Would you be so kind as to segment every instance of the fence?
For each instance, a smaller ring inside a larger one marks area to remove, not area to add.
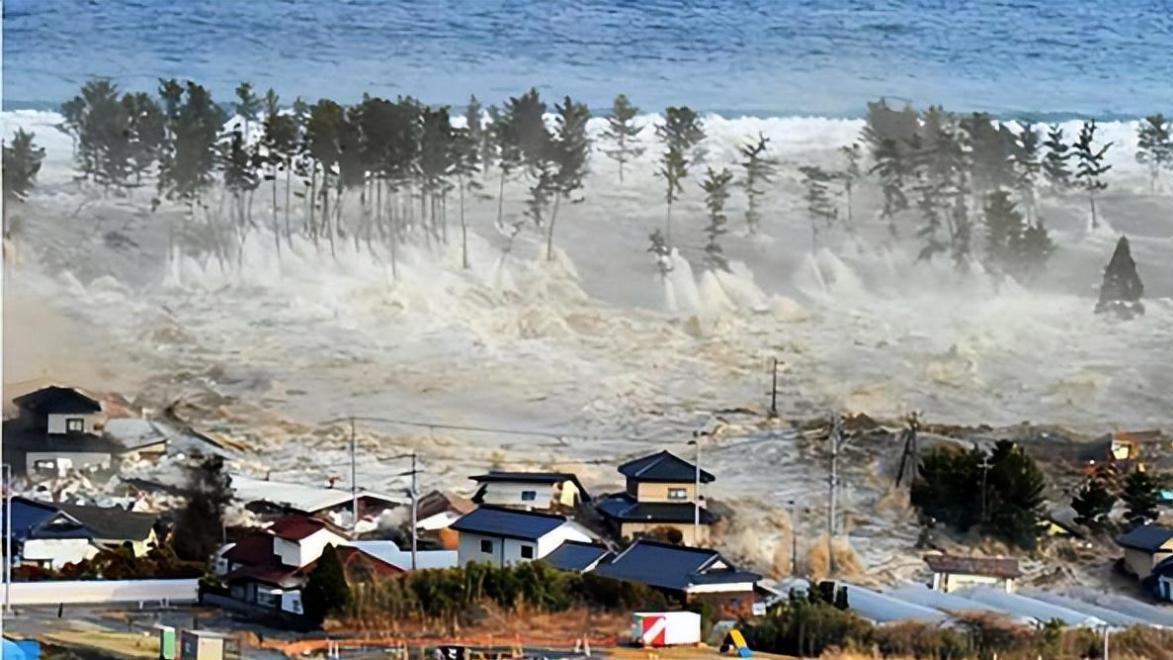
[[[137,580],[115,581],[100,580],[84,581],[57,581],[15,582],[11,584],[12,605],[98,604],[107,603],[159,602],[168,603],[188,603],[198,601],[198,579],[170,579],[166,580]],[[0,604],[5,602],[4,586],[0,584]]]

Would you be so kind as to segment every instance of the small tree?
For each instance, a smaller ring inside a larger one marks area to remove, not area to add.
[[[1095,531],[1105,530],[1110,524],[1109,515],[1116,501],[1115,497],[1102,480],[1093,478],[1086,481],[1076,492],[1072,500],[1072,507],[1076,514],[1075,522]]]
[[[8,219],[12,206],[25,201],[33,188],[45,154],[44,149],[36,146],[33,141],[35,134],[18,129],[9,144],[5,144],[2,149],[3,211],[3,231],[5,239],[9,237],[9,228]]]
[[[1161,170],[1173,168],[1173,121],[1167,120],[1161,113],[1146,117],[1140,124],[1138,128],[1138,149],[1136,155],[1138,162],[1149,165],[1152,189],[1156,190],[1158,178]]]
[[[829,190],[833,177],[830,173],[817,166],[805,166],[800,168],[800,172],[804,175],[805,195],[805,200],[812,230],[812,250],[817,249],[819,244],[819,237],[821,230],[825,228],[829,229],[834,223],[838,216],[838,210],[832,202]]]
[[[347,582],[344,568],[333,545],[326,545],[313,570],[302,593],[303,610],[307,619],[318,625],[322,623],[327,615],[343,613],[352,601],[350,586]]]
[[[710,167],[707,171],[707,178],[700,184],[705,194],[705,202],[708,213],[708,224],[705,230],[708,240],[705,248],[705,252],[710,265],[714,269],[728,270],[728,263],[719,242],[719,238],[726,233],[727,218],[724,209],[729,196],[729,187],[734,175],[726,169],[716,172]]]
[[[744,145],[738,150],[743,159],[741,164],[744,169],[744,174],[741,184],[746,193],[747,205],[745,216],[749,234],[756,234],[761,222],[761,214],[759,208],[760,200],[766,191],[766,185],[773,182],[778,166],[777,159],[767,154],[769,139],[760,133],[755,141]]]
[[[904,148],[892,138],[886,138],[873,145],[873,164],[868,174],[878,174],[884,201],[880,218],[888,220],[890,233],[896,234],[895,219],[898,213],[909,208],[909,200],[904,190],[905,180],[912,172]]]
[[[256,120],[262,107],[262,101],[255,93],[252,84],[248,82],[242,82],[235,90],[236,99],[234,106],[235,113],[243,119],[243,130],[246,141],[250,139],[249,132],[250,124]]]
[[[1112,145],[1111,141],[1098,148],[1094,143],[1097,126],[1095,120],[1089,120],[1084,122],[1077,140],[1073,146],[1078,162],[1075,178],[1081,187],[1088,192],[1092,218],[1092,228],[1098,228],[1097,212],[1095,202],[1096,193],[1107,188],[1107,184],[1101,177],[1111,169],[1111,165],[1105,163],[1105,154]]]
[[[1160,479],[1148,472],[1137,469],[1127,476],[1122,485],[1121,498],[1126,506],[1126,520],[1133,525],[1143,525],[1156,519],[1158,514],[1157,510],[1162,483]]]
[[[1113,312],[1125,318],[1144,313],[1144,306],[1140,301],[1144,291],[1144,286],[1137,272],[1136,264],[1131,255],[1129,242],[1126,236],[1122,236],[1119,240],[1110,261],[1106,267],[1096,308],[1096,313]]]
[[[634,143],[645,126],[637,126],[632,122],[639,112],[639,108],[631,104],[626,95],[620,94],[614,100],[611,112],[606,118],[608,123],[608,128],[603,135],[614,144],[614,148],[603,152],[609,157],[615,160],[618,164],[619,180],[622,185],[624,178],[624,165],[643,154],[646,148]]]
[[[854,231],[854,208],[853,193],[855,185],[864,177],[861,165],[863,154],[862,146],[857,142],[847,146],[841,147],[839,151],[843,154],[845,161],[844,168],[840,174],[846,198],[847,224],[849,231]]]
[[[553,260],[553,242],[554,230],[561,202],[569,197],[576,191],[582,188],[587,169],[590,144],[586,128],[591,113],[585,104],[575,102],[567,95],[562,103],[555,106],[556,114],[554,134],[549,144],[550,158],[555,169],[550,179],[550,184],[554,197],[554,202],[547,233],[547,260]]]
[[[1041,137],[1034,125],[1028,123],[1023,125],[1016,137],[1016,143],[1013,151],[1014,177],[1014,186],[1023,202],[1028,219],[1036,217],[1036,186],[1038,175],[1042,167],[1040,157]]]
[[[1070,185],[1071,173],[1067,163],[1072,155],[1070,148],[1066,142],[1064,132],[1060,125],[1051,123],[1048,127],[1046,138],[1043,144],[1046,151],[1042,164],[1043,173],[1052,190],[1056,192],[1062,192]]]
[[[204,460],[197,466],[189,468],[187,482],[184,492],[186,501],[177,518],[173,546],[176,554],[183,560],[206,562],[220,546],[223,538],[224,522],[224,512],[233,497],[230,477],[224,472],[224,460],[217,455]]]
[[[671,217],[673,204],[683,192],[682,182],[687,177],[689,167],[696,158],[695,150],[705,136],[699,117],[690,107],[667,107],[663,124],[656,127],[655,132],[666,148],[662,156],[659,174],[666,182],[665,200],[667,205],[664,239],[667,244],[672,244],[672,226]]]

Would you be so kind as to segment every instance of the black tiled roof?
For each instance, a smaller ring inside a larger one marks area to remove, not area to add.
[[[454,522],[450,527],[456,531],[497,537],[527,540],[536,540],[565,523],[566,517],[557,515],[520,511],[492,506],[482,505]]]
[[[139,541],[147,539],[157,520],[156,515],[129,511],[115,507],[99,507],[62,504],[60,509],[76,519],[92,532],[95,538],[100,539]]]
[[[22,409],[39,414],[66,414],[73,413],[84,414],[101,412],[101,403],[85,395],[72,388],[56,386],[49,386],[13,399],[13,403]]]
[[[1117,545],[1127,548],[1148,552],[1154,552],[1158,550],[1173,537],[1173,529],[1155,525],[1143,525],[1115,538]]]
[[[566,541],[543,559],[557,569],[567,571],[585,571],[610,554],[607,548],[601,545],[572,541]]]
[[[693,482],[696,478],[696,465],[686,461],[667,451],[661,452],[630,461],[618,467],[619,472],[632,479],[651,482]],[[700,473],[700,479],[704,484],[716,480],[712,474],[702,469]]]
[[[730,566],[726,568],[712,568],[715,563],[729,564],[716,551],[702,548],[693,548],[644,540],[638,540],[608,563],[600,566],[593,572],[599,576],[640,583],[659,588],[682,591],[692,585],[755,582],[760,579],[760,575],[737,570]]]
[[[676,523],[693,523],[695,514],[694,504],[690,502],[639,502],[627,493],[616,493],[598,501],[597,508],[605,517],[621,522],[653,522]],[[716,521],[717,517],[702,506],[700,512],[700,523],[708,525]]]

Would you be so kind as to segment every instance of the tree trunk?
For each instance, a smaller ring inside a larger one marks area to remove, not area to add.
[[[853,227],[854,224],[853,219],[853,186],[850,180],[848,180],[845,185],[846,190],[847,212],[847,223],[849,227]]]
[[[553,261],[553,242],[554,230],[559,208],[560,201],[563,196],[560,194],[556,194],[548,228],[547,245],[547,261]]]
[[[1092,229],[1098,229],[1098,221],[1095,200],[1094,192],[1089,192],[1089,197],[1090,205],[1092,216]]]
[[[465,189],[463,175],[458,178],[459,198],[459,214],[461,228],[462,240],[462,267],[466,270],[470,268],[470,264],[468,250],[467,229],[465,216],[464,195]]]
[[[670,197],[667,202],[667,207],[665,229],[665,244],[670,247],[671,243],[672,212],[672,200]]]
[[[336,256],[334,240],[335,236],[333,229],[333,225],[330,218],[329,205],[329,190],[328,175],[326,171],[323,172],[323,183],[321,187],[323,202],[323,209],[322,216],[324,224],[330,247],[331,257]]]
[[[280,261],[281,247],[281,231],[279,222],[277,200],[277,193],[278,189],[276,172],[274,170],[272,182],[272,207],[273,225],[274,239],[278,258]]]
[[[286,239],[289,246],[292,250],[291,226],[290,221],[291,189],[291,158],[287,158],[285,165],[286,174],[285,189],[284,215]]]
[[[315,209],[316,203],[315,199],[316,193],[316,164],[311,162],[311,174],[309,194],[307,198],[308,206],[308,221],[306,227],[312,238],[316,248],[318,244],[318,238],[315,225]]]
[[[506,175],[506,170],[502,168],[500,177],[498,201],[497,217],[496,224],[500,227],[503,220],[503,194]]]

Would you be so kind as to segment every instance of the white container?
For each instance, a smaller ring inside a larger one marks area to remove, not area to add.
[[[633,641],[646,647],[656,647],[699,644],[701,637],[701,617],[699,613],[683,611],[670,612],[638,613],[633,614]]]

